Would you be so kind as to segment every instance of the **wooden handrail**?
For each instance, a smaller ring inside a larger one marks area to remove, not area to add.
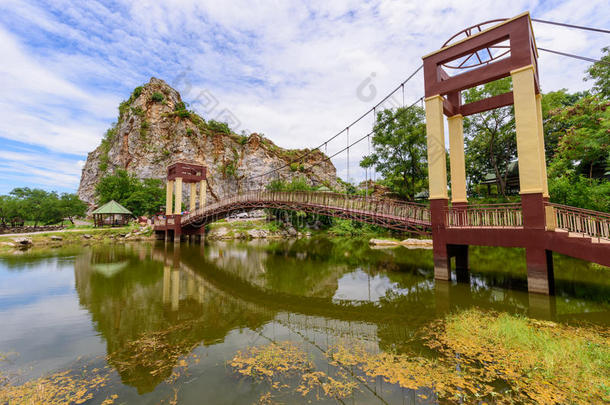
[[[551,210],[547,217],[547,229],[551,230],[556,229],[562,229],[572,233],[579,234],[584,237],[588,237],[610,239],[610,214],[591,210],[574,207],[553,203],[547,203],[547,210]]]
[[[269,202],[292,203],[346,210],[352,212],[361,212],[376,215],[385,215],[418,220],[428,224],[430,220],[429,208],[424,204],[388,199],[380,199],[375,197],[351,195],[329,192],[303,191],[284,191],[252,190],[230,195],[220,198],[217,202],[207,205],[203,208],[185,215],[182,219],[182,223],[186,224],[196,217],[205,216],[205,212],[211,212],[224,206],[247,202]]]
[[[447,210],[445,214],[446,224],[448,228],[473,227],[478,227],[511,228],[523,226],[523,220],[520,203],[508,203],[506,204],[499,204],[479,205],[459,207],[453,207]]]

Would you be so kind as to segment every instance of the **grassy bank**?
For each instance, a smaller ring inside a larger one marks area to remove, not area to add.
[[[14,239],[26,238],[33,242],[28,248],[40,248],[61,246],[71,244],[85,244],[110,242],[120,240],[131,240],[150,239],[152,232],[152,228],[141,228],[137,225],[129,225],[129,226],[113,228],[96,228],[74,229],[63,231],[58,231],[41,233],[25,234],[17,236],[6,236],[0,235],[0,255],[9,254],[20,251],[28,247],[17,244]]]

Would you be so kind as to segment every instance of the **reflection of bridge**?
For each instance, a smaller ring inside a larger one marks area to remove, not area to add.
[[[529,291],[552,295],[554,288],[552,251],[604,265],[610,266],[610,215],[549,203],[537,49],[529,13],[525,13],[474,34],[468,29],[464,39],[449,43],[423,58],[429,193],[429,207],[412,203],[320,192],[282,192],[258,191],[229,195],[206,207],[206,170],[203,166],[180,163],[170,166],[168,172],[166,217],[156,221],[156,230],[177,241],[181,235],[202,235],[204,225],[227,215],[232,211],[265,208],[296,210],[334,217],[351,219],[403,231],[433,234],[435,279],[447,280],[451,277],[451,259],[455,257],[455,269],[460,272],[468,269],[468,245],[525,248]],[[463,117],[514,104],[514,109],[521,203],[497,205],[472,205],[468,203],[464,152]],[[510,76],[513,91],[467,104],[462,104],[461,91],[500,79]],[[191,184],[189,214],[182,215],[182,180]],[[450,196],[447,178],[447,158],[444,115],[448,116],[448,138],[451,181]],[[347,155],[350,146],[367,138],[370,134],[349,145],[349,125],[346,129],[348,140]],[[291,162],[298,164],[306,162],[307,153]],[[172,210],[174,182],[176,191],[175,209]],[[491,56],[495,48],[503,50],[501,55]],[[196,196],[198,182],[200,186],[199,209]],[[450,75],[450,67],[457,70],[456,74]],[[276,168],[269,173],[277,177]],[[476,58],[481,63],[469,64]],[[266,185],[263,178],[258,185]],[[370,110],[375,113],[378,104]]]

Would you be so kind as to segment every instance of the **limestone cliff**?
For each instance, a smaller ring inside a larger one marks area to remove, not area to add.
[[[91,204],[95,202],[95,186],[104,175],[118,169],[124,169],[140,178],[165,178],[167,166],[176,161],[196,162],[205,165],[208,170],[208,201],[213,201],[221,196],[243,190],[260,188],[274,178],[289,180],[298,176],[304,176],[310,184],[338,187],[335,168],[322,152],[315,151],[307,156],[304,161],[287,165],[297,157],[302,156],[307,150],[289,150],[278,147],[268,139],[255,133],[247,136],[234,134],[225,125],[213,121],[207,122],[195,113],[187,109],[179,93],[160,79],[152,78],[149,83],[135,89],[127,101],[120,104],[118,122],[108,130],[100,146],[89,154],[82,173],[78,194],[81,199]],[[284,166],[272,176],[255,177]]]

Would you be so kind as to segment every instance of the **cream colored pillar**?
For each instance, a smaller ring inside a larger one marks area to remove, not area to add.
[[[179,270],[175,269],[171,271],[171,309],[175,311],[179,309],[179,305],[180,283],[180,274]]]
[[[459,114],[448,118],[449,141],[450,147],[450,163],[451,185],[452,203],[462,203],[467,202],[466,186],[465,165],[463,126],[463,116]]]
[[[200,183],[200,196],[199,194],[200,200],[199,206],[201,210],[201,208],[205,207],[206,202],[207,186],[207,181],[205,180],[201,180]]]
[[[172,215],[173,211],[173,195],[174,181],[172,180],[168,180],[166,186],[166,215]]]
[[[543,197],[549,197],[548,189],[548,185],[547,170],[546,165],[544,136],[541,103],[542,95],[537,93],[536,98],[537,115],[538,127],[538,131],[539,151],[541,154],[540,160],[541,164],[542,184],[543,190]]]
[[[425,99],[426,112],[427,145],[429,176],[429,185],[430,199],[447,199],[446,153],[445,148],[443,113],[443,99],[439,94]]]
[[[196,183],[190,183],[190,201],[189,210],[190,212],[194,212],[196,208]]]
[[[543,154],[540,150],[539,129],[537,111],[537,103],[535,95],[534,67],[530,65],[510,72],[513,83],[514,104],[516,127],[517,148],[519,168],[519,173],[521,194],[543,193],[542,168],[544,164],[541,160]]]
[[[175,199],[175,203],[174,214],[179,214],[181,213],[182,205],[182,178],[176,178],[175,182],[176,186],[175,195],[176,193]]]
[[[164,304],[169,303],[170,299],[170,267],[168,266],[164,266],[163,281],[163,292],[162,301]]]

